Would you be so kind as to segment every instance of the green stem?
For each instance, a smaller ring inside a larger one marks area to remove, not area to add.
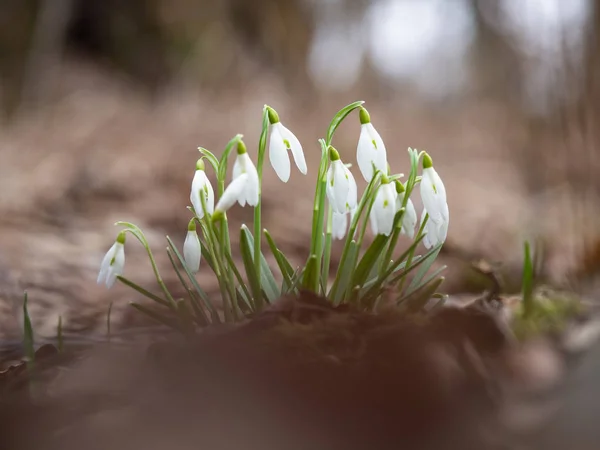
[[[332,216],[333,214],[331,206],[328,207],[327,223],[323,262],[321,279],[323,279],[321,283],[324,288],[324,292],[321,293],[324,295],[326,294],[329,276],[330,264],[332,241]]]
[[[269,125],[268,110],[267,104],[263,109],[263,126],[259,141],[257,161],[257,169],[259,184],[259,194],[258,203],[254,209],[254,252],[253,261],[254,263],[256,276],[260,281],[261,271],[261,266],[260,261],[262,236],[261,221],[262,195],[262,190],[263,168],[266,145],[266,139]],[[264,306],[264,302],[261,294],[255,301],[255,305],[256,311],[260,311]]]
[[[405,267],[408,269],[411,267],[413,256],[414,258],[414,253],[416,246],[411,248],[411,250],[408,255],[407,260]],[[427,213],[424,218],[423,222],[420,227],[417,236],[419,238],[421,237],[426,224],[429,218]],[[397,292],[401,294],[404,288],[406,281],[406,276],[403,276],[400,281]]]

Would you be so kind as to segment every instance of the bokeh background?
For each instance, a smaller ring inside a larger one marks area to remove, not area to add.
[[[305,178],[296,171],[285,186],[266,168],[263,223],[298,264],[306,257],[318,143],[335,111],[354,100],[363,99],[386,144],[394,172],[408,172],[407,147],[428,150],[447,187],[451,218],[449,236],[440,261],[448,263],[448,293],[481,289],[468,265],[477,258],[501,262],[506,277],[518,281],[523,239],[532,239],[545,254],[541,275],[551,283],[588,290],[600,251],[597,127],[600,104],[600,2],[596,0],[42,0],[2,0],[0,12],[0,335],[14,334],[23,288],[29,291],[32,314],[37,332],[53,335],[59,314],[67,330],[101,332],[109,303],[114,301],[113,322],[124,328],[134,322],[126,302],[140,298],[121,285],[108,292],[95,284],[99,262],[116,235],[115,220],[128,220],[142,226],[159,258],[164,276],[170,283],[175,280],[163,255],[165,233],[182,242],[188,218],[189,187],[200,145],[219,154],[230,137],[242,132],[253,156],[256,152],[263,104],[271,104],[303,143],[310,171]],[[154,286],[150,268],[139,245],[131,240],[127,247],[126,275],[141,285]],[[354,162],[359,130],[358,118],[351,116],[333,140],[345,160]],[[251,221],[251,210],[236,208],[230,213],[235,223]],[[205,267],[198,276],[209,292],[216,285]]]

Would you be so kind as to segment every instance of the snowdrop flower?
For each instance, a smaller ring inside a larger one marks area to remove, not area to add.
[[[301,144],[294,134],[281,123],[278,115],[274,109],[267,107],[270,126],[269,157],[272,166],[278,176],[283,182],[288,182],[290,175],[290,161],[287,152],[291,151],[295,163],[301,173],[306,175],[307,171],[307,167]]]
[[[391,233],[396,212],[396,200],[397,194],[394,186],[388,179],[385,175],[382,178],[382,185],[378,188],[370,214],[370,223],[374,234],[383,234],[387,236]]]
[[[99,275],[97,279],[97,284],[105,284],[107,288],[111,288],[115,283],[117,276],[123,274],[125,259],[124,249],[125,239],[125,232],[123,231],[118,234],[115,242],[110,248],[102,260]]]
[[[209,215],[213,215],[214,205],[214,192],[212,186],[205,173],[205,166],[203,160],[199,159],[196,165],[196,171],[192,183],[190,198],[192,204],[195,212],[198,219],[203,219],[205,212],[202,203],[201,195],[204,195],[206,207],[206,211]]]
[[[415,234],[415,228],[417,221],[417,214],[413,202],[408,197],[405,211],[403,215],[401,227],[401,233],[407,235],[411,239],[413,239]],[[405,191],[405,187],[400,181],[396,181],[396,190],[397,194],[396,207],[396,211],[399,211],[402,206],[406,192]]]
[[[245,195],[244,190],[247,188],[250,178],[248,173],[243,173],[236,178],[230,183],[217,203],[214,213],[212,217],[213,221],[217,221],[221,219],[226,211],[229,209]]]
[[[356,207],[357,201],[357,187],[355,179],[349,169],[344,165],[340,159],[339,154],[331,145],[328,150],[331,162],[326,175],[326,193],[330,204],[334,212],[341,214]]]
[[[369,114],[366,109],[361,107],[359,115],[361,124],[361,130],[357,150],[357,159],[358,165],[363,176],[366,181],[370,182],[373,176],[374,172],[373,166],[386,175],[387,161],[387,155],[384,143],[380,136],[371,123]]]
[[[441,179],[433,167],[432,158],[425,152],[423,159],[423,170],[420,188],[424,209],[421,219],[422,224],[426,213],[430,216],[425,227],[427,235],[424,239],[425,247],[429,248],[445,241],[447,234],[449,219],[449,211],[446,199],[446,193],[444,185]]]
[[[251,206],[256,206],[259,201],[259,179],[256,167],[255,166],[247,153],[245,144],[241,141],[239,141],[237,149],[237,157],[233,167],[233,175],[232,179],[236,179],[243,174],[248,174],[248,180],[245,188],[237,198],[238,203],[243,207],[246,203]]]
[[[201,247],[198,235],[196,229],[195,219],[191,219],[188,225],[188,229],[183,248],[184,260],[189,270],[193,273],[198,272],[201,258]]]
[[[348,220],[352,221],[357,211],[356,206],[353,210],[347,211],[343,213],[339,213],[335,211],[332,212],[332,235],[333,239],[341,240],[345,237],[347,230],[348,224]]]

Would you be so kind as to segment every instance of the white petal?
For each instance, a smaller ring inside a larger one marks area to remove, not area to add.
[[[357,161],[361,172],[367,183],[373,178],[373,169],[372,165],[374,164],[376,168],[384,173],[387,173],[387,154],[385,146],[380,136],[371,123],[362,124],[357,151]]]
[[[409,198],[407,201],[406,208],[403,217],[402,222],[401,233],[406,234],[410,239],[414,238],[415,233],[415,229],[417,221],[417,214],[413,203]],[[404,198],[405,193],[399,193],[397,197],[397,211],[401,208]]]
[[[392,183],[388,183],[380,186],[377,193],[372,209],[375,218],[377,233],[380,234],[389,235],[392,231],[396,208],[396,200],[395,189]]]
[[[124,249],[124,245],[118,242],[115,242],[113,256],[110,260],[108,270],[106,276],[105,284],[107,288],[111,288],[114,284],[117,276],[122,274],[124,269],[125,258]]]
[[[327,179],[327,186],[326,191],[328,198],[333,210],[341,214],[346,212],[346,206],[349,190],[350,188],[348,179],[343,169],[343,164],[340,159],[332,162],[328,170]]]
[[[199,239],[197,232],[192,230],[188,230],[184,244],[183,250],[185,263],[188,267],[193,273],[198,272],[200,264],[201,256],[201,247]]]
[[[351,210],[355,209],[357,205],[357,185],[355,180],[352,174],[348,168],[344,164],[343,166],[344,172],[348,179],[349,183],[349,189],[347,199],[347,207]]]
[[[278,176],[283,182],[287,182],[289,180],[291,168],[286,146],[284,142],[284,138],[281,133],[281,123],[279,122],[271,125],[271,129],[269,147],[269,157],[271,165]]]
[[[243,156],[246,155],[247,157],[247,153],[246,153],[242,155],[237,155],[237,156],[234,163],[232,173],[232,181],[240,175],[246,172],[244,165],[244,160]]]
[[[421,195],[424,206],[431,218],[436,222],[444,220],[447,213],[446,194],[445,188],[439,177],[433,168],[427,168],[423,170],[420,188]]]
[[[101,263],[100,268],[99,274],[97,279],[97,283],[100,284],[105,282],[107,277],[110,266],[110,262],[112,261],[116,247],[117,242],[114,242],[107,252],[104,256]]]
[[[375,208],[375,204],[374,204],[371,210],[369,217],[370,224],[373,234],[375,235],[379,234],[379,229],[377,220],[377,216]]]
[[[204,212],[200,195],[204,193],[207,212],[212,215],[214,208],[214,192],[211,184],[203,170],[196,170],[192,184],[190,196],[190,200],[199,219],[204,218]]]
[[[334,211],[332,215],[332,237],[339,240],[343,239],[346,233],[347,227],[347,213],[340,214]]]
[[[288,141],[290,145],[290,149],[296,165],[298,169],[302,174],[307,175],[307,167],[302,147],[299,141],[295,135],[288,129],[282,124],[280,126],[280,132],[284,139]]]
[[[242,174],[231,182],[225,190],[222,196],[217,203],[216,210],[224,212],[231,208],[242,196],[247,185],[249,177],[248,174]]]

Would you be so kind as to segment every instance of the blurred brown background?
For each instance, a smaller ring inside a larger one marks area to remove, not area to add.
[[[386,144],[393,171],[408,173],[406,147],[428,150],[447,187],[451,216],[449,236],[442,259],[450,264],[448,292],[474,289],[465,264],[478,257],[503,262],[517,279],[523,239],[537,239],[545,245],[544,277],[555,283],[581,287],[582,273],[594,275],[598,240],[598,167],[596,126],[600,104],[600,2],[596,0],[131,0],[3,0],[0,4],[0,297],[0,334],[12,335],[23,289],[28,289],[37,332],[52,335],[59,314],[70,331],[102,331],[109,302],[114,300],[113,320],[126,327],[133,320],[125,303],[139,297],[121,285],[108,292],[94,284],[100,260],[116,235],[115,220],[134,221],[147,232],[167,280],[175,278],[162,254],[165,233],[182,241],[188,216],[189,185],[200,145],[219,153],[229,139],[240,131],[255,156],[263,103],[271,104],[303,143],[310,171],[305,178],[295,171],[286,186],[266,167],[263,223],[298,263],[306,257],[318,143],[334,113],[348,102],[363,99]],[[125,275],[142,285],[153,286],[149,265],[138,244],[129,239]],[[358,117],[351,116],[333,140],[346,162],[354,162],[359,129]],[[233,221],[252,221],[250,208],[232,210]],[[199,276],[209,291],[214,284],[206,267]]]

